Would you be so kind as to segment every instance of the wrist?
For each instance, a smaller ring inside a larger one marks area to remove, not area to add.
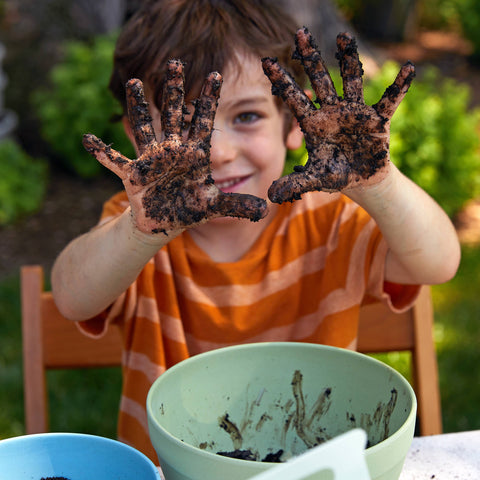
[[[170,230],[159,228],[154,231],[144,231],[140,229],[133,213],[129,206],[124,213],[128,227],[128,237],[132,239],[135,243],[157,250],[161,248],[174,238],[183,232],[184,229]]]
[[[361,183],[360,185],[347,189],[341,192],[360,205],[367,205],[372,202],[386,202],[394,196],[395,196],[398,183],[398,176],[403,176],[396,166],[389,161],[385,168],[382,172],[382,176],[374,181],[366,183]]]

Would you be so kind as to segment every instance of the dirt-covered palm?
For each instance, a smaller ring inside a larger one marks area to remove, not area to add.
[[[127,103],[130,123],[140,157],[130,160],[91,134],[85,134],[83,141],[85,148],[101,163],[121,178],[128,196],[137,228],[146,233],[164,233],[181,230],[215,217],[226,216],[246,218],[256,222],[266,214],[266,201],[252,195],[223,193],[215,185],[211,175],[209,155],[210,141],[222,80],[220,74],[213,72],[207,77],[200,97],[196,102],[188,138],[184,139],[184,88],[183,65],[181,61],[173,60],[168,62],[165,88],[161,113],[163,138],[162,142],[157,142],[141,80],[133,79],[127,83]]]
[[[389,159],[389,140],[390,120],[406,93],[414,76],[414,66],[409,62],[402,67],[393,84],[387,88],[379,102],[372,106],[366,105],[364,101],[362,80],[363,70],[358,54],[355,39],[345,32],[337,36],[338,57],[343,84],[344,96],[339,97],[320,53],[307,29],[297,30],[295,55],[302,63],[317,97],[318,109],[288,73],[272,58],[262,58],[263,70],[272,83],[272,92],[283,99],[297,119],[304,134],[308,156],[306,166],[297,166],[293,173],[274,182],[268,192],[270,200],[279,203],[300,198],[302,193],[310,191],[341,191],[378,182],[385,176]]]

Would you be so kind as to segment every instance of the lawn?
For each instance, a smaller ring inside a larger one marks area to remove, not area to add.
[[[438,356],[444,432],[480,429],[480,329],[480,294],[478,284],[478,273],[480,269],[480,247],[463,247],[462,263],[457,277],[447,284],[433,287],[435,314],[435,329],[434,333]],[[51,431],[70,431],[91,433],[114,438],[121,383],[120,369],[102,369],[102,370],[62,371],[49,374]],[[0,282],[0,439],[24,434],[20,314],[18,276],[14,276]],[[390,354],[381,358],[405,374],[410,360],[405,354]]]

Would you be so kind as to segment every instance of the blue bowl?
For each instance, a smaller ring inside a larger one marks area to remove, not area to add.
[[[114,440],[92,435],[69,433],[44,433],[15,437],[0,441],[0,466],[1,478],[20,480],[39,480],[43,477],[64,477],[70,480],[129,480],[137,478],[144,480],[161,480],[158,470],[148,457],[130,446]]]

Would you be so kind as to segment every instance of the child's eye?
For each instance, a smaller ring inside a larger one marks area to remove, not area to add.
[[[236,119],[236,123],[243,123],[241,124],[247,123],[251,123],[259,119],[260,117],[257,113],[251,112],[245,112],[238,115],[237,115]]]

